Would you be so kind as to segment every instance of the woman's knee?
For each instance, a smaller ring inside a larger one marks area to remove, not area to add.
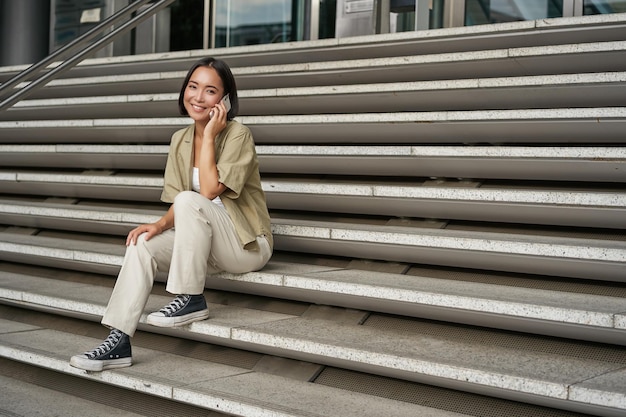
[[[175,214],[176,213],[185,215],[184,212],[194,212],[198,210],[202,211],[201,208],[202,201],[197,197],[201,197],[200,194],[193,191],[182,191],[176,195],[173,205]]]
[[[196,214],[200,213],[202,219],[207,220],[215,219],[220,217],[220,212],[221,208],[211,201],[199,194],[193,191],[185,191],[178,193],[174,200],[174,212],[186,216],[185,213],[192,214]]]
[[[175,196],[174,203],[175,209],[178,205],[180,207],[184,206],[188,206],[192,204],[196,199],[196,198],[199,194],[193,191],[183,191],[179,193]]]
[[[131,244],[127,246],[126,250],[127,256],[131,254],[141,255],[146,254],[150,255],[149,242],[145,238],[147,233],[143,233],[138,236],[136,242]]]
[[[160,252],[164,242],[161,242],[161,235],[156,235],[149,239],[146,239],[148,233],[143,233],[138,236],[136,243],[135,242],[136,249],[139,253],[147,255],[152,258],[153,258]]]
[[[141,234],[137,239],[136,243],[127,247],[127,256],[135,256],[141,262],[148,262],[156,264],[156,265],[159,270],[166,270],[169,266],[171,260],[173,243],[173,233],[166,232],[154,236],[146,241],[147,234]]]

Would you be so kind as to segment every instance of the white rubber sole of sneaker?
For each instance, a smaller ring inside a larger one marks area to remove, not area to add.
[[[148,315],[147,319],[147,323],[159,327],[176,327],[185,325],[197,321],[206,320],[209,316],[209,310],[205,309],[182,316],[170,317],[165,317],[162,313],[158,312],[152,313]]]
[[[70,361],[70,365],[74,367],[88,371],[100,371],[117,368],[128,367],[132,365],[132,357],[107,360],[96,360],[90,359],[83,355],[76,355],[71,357]]]

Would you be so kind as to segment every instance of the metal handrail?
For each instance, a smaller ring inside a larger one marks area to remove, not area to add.
[[[53,62],[69,54],[85,45],[98,35],[100,32],[124,19],[134,12],[140,7],[151,0],[138,0],[111,16],[81,36],[73,40],[37,63],[33,64],[23,71],[12,78],[7,82],[0,85],[0,97],[4,91],[14,87],[21,82],[26,80],[30,76],[35,73],[40,71]]]
[[[0,87],[0,92],[12,88],[37,72],[41,71],[56,59],[79,49],[72,57],[64,61],[56,67],[7,98],[0,103],[0,111],[5,110],[39,87],[55,78],[63,72],[69,70],[84,58],[88,54],[104,46],[122,34],[133,28],[160,10],[168,6],[176,0],[137,0],[114,15],[110,17],[94,28],[64,47],[18,74],[5,83]],[[97,41],[82,47],[93,39],[102,31],[118,22],[134,12],[143,5],[150,2],[155,3]]]

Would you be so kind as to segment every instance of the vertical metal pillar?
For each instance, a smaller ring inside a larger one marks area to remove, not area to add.
[[[574,0],[573,11],[573,16],[581,16],[583,15],[584,7],[584,1],[582,0]]]
[[[203,17],[203,29],[202,33],[203,39],[203,49],[208,49],[211,44],[211,36],[210,27],[211,23],[210,19],[211,15],[211,0],[204,0]]]
[[[390,0],[374,0],[374,11],[373,15],[374,25],[374,33],[378,34],[390,32]]]
[[[209,23],[210,38],[209,41],[210,48],[213,49],[216,47],[216,13],[217,9],[216,0],[207,0],[210,2]]]
[[[49,54],[50,18],[50,0],[0,0],[0,66],[31,64],[40,60]]]
[[[319,38],[320,11],[320,0],[310,0],[309,19],[309,27],[308,40],[318,40]]]
[[[465,0],[447,0],[444,5],[444,22],[443,27],[461,27],[465,25]]]
[[[415,30],[428,30],[430,27],[430,22],[429,15],[430,13],[429,0],[415,0]]]
[[[563,0],[562,11],[562,16],[565,17],[569,17],[574,16],[574,6],[575,0]]]

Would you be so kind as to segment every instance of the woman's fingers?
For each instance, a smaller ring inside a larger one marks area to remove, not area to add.
[[[126,242],[126,245],[132,244],[135,245],[139,236],[143,234],[146,241],[150,240],[152,237],[163,232],[163,231],[159,225],[155,223],[150,224],[144,224],[137,227],[129,232]]]
[[[128,235],[126,241],[126,246],[129,246],[130,244],[135,245],[137,241],[137,239],[141,234],[146,232],[150,229],[150,225],[145,224],[137,227],[131,230]],[[153,232],[146,236],[146,240],[150,240],[149,239],[153,234],[154,236],[154,232]]]

